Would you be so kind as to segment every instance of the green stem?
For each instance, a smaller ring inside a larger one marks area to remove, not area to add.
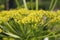
[[[23,0],[24,6],[27,10],[28,9],[26,4],[26,0]]]
[[[17,4],[17,8],[19,8],[19,4],[18,0],[15,0],[16,4]]]
[[[31,9],[33,9],[33,0],[31,0]]]
[[[38,10],[38,0],[36,0],[36,10]]]
[[[60,35],[60,34],[58,34],[56,35],[48,36],[48,35],[40,37],[36,37],[38,38],[42,38],[49,37],[47,38],[55,37],[59,37]]]
[[[49,5],[49,10],[52,8],[54,1],[55,0],[51,0],[50,7]]]
[[[54,4],[51,10],[55,10],[54,9],[56,5],[58,0],[55,0]]]

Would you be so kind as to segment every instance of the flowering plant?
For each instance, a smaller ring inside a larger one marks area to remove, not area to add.
[[[46,37],[50,38],[52,40],[55,39],[56,40],[59,39],[59,36],[60,36],[60,31],[59,30],[60,30],[60,11],[59,10],[55,12],[55,11],[44,11],[44,10],[38,10],[38,11],[37,10],[35,11],[35,10],[26,10],[26,9],[13,10],[14,11],[10,10],[10,11],[2,11],[2,12],[0,12],[0,26],[2,28],[2,30],[0,30],[0,33],[1,35],[0,36],[2,36],[2,37],[5,36],[5,37],[12,37],[16,39],[17,38],[18,40],[41,40],[44,39]],[[4,35],[5,33],[6,35]],[[4,34],[1,34],[4,33]],[[52,39],[52,38],[54,38]],[[2,35],[3,35],[3,36]]]

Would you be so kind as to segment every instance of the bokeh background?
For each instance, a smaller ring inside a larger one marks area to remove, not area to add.
[[[16,9],[19,5],[19,8],[24,8],[23,0],[0,0],[0,12],[1,10],[12,9]],[[49,6],[51,2],[51,0],[39,0],[39,9],[48,10]],[[27,6],[30,10],[31,8],[35,10],[36,4],[35,6],[35,1],[37,0],[26,0],[27,4]],[[56,2],[55,10],[60,9],[60,0],[58,0],[57,4]]]

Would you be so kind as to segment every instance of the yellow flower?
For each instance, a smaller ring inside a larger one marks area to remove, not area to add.
[[[0,33],[3,32],[2,28],[1,30],[0,28]]]

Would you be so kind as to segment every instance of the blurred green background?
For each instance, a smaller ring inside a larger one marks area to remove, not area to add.
[[[49,6],[51,2],[51,0],[39,0],[39,9],[48,10]],[[24,8],[23,0],[9,0],[14,3],[14,6],[17,6],[18,5],[19,6],[19,8]],[[36,0],[26,0],[27,3],[27,6],[30,9],[32,8],[32,9],[35,9],[36,6],[35,3]],[[7,2],[8,0],[0,0],[0,10],[4,10],[6,7],[7,4],[9,5],[9,2]],[[58,0],[58,1],[55,7],[55,10],[60,9],[60,0]],[[14,7],[11,8],[9,9],[13,9]],[[10,5],[11,7],[12,5]],[[15,1],[15,2],[14,2]],[[16,1],[17,1],[17,2]],[[19,4],[19,5],[18,4]],[[15,7],[16,8],[16,7]]]

